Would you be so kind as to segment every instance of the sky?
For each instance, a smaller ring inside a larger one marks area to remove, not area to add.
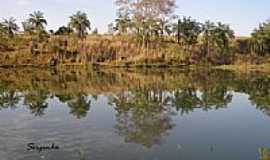
[[[13,16],[19,24],[28,17],[29,13],[38,10],[43,11],[48,22],[47,30],[51,29],[55,30],[59,27],[68,23],[69,17],[77,11],[80,10],[87,13],[90,20],[92,29],[97,27],[100,32],[106,32],[108,24],[114,21],[116,15],[116,7],[114,4],[114,0],[0,0],[0,20]],[[230,25],[235,31],[236,35],[241,36],[248,36],[253,30],[256,27],[261,23],[270,18],[270,0],[176,0],[177,8],[175,13],[180,16],[190,16],[201,22],[208,20],[216,22],[219,21]]]

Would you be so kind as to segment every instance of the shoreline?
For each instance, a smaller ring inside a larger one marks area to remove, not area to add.
[[[130,65],[122,64],[107,64],[103,63],[85,64],[80,64],[76,63],[78,64],[63,64],[52,66],[53,65],[39,64],[22,64],[4,65],[0,65],[0,68],[8,69],[15,68],[30,68],[41,69],[60,68],[73,67],[86,68],[84,67],[91,68],[100,68],[127,69],[173,69],[171,68],[180,69],[193,69],[204,68],[217,69],[233,71],[246,72],[252,71],[256,71],[270,73],[270,63],[262,64],[243,64],[223,65],[217,65],[197,64],[188,65],[180,64],[176,64],[172,65],[159,63],[160,64],[134,64]]]

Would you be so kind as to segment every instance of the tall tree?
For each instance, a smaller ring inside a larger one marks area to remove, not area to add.
[[[213,35],[215,28],[215,24],[209,21],[207,21],[203,24],[202,29],[202,33],[203,33],[202,35],[203,39],[202,37],[203,45],[203,49],[206,56],[212,56],[210,55],[211,49],[210,51],[212,44],[213,41],[212,40],[214,33]]]
[[[252,35],[253,51],[259,55],[261,55],[270,54],[270,20],[269,20],[261,24],[260,25],[260,26],[253,31]]]
[[[142,37],[143,42],[147,42],[153,33],[158,34],[163,35],[165,27],[167,20],[171,18],[176,7],[175,0],[116,0],[116,4],[118,7],[118,13],[125,16],[130,17],[128,18],[132,20],[132,29],[141,39]],[[158,25],[159,27],[156,26]]]
[[[230,27],[229,25],[223,24],[220,22],[217,23],[217,27],[215,31],[215,32],[217,39],[216,37],[216,42],[221,51],[220,54],[221,52],[221,62],[219,63],[224,64],[225,62],[225,54],[229,52],[229,43],[231,39],[235,38],[234,33],[234,32]]]
[[[234,32],[230,27],[229,25],[223,24],[219,22],[217,24],[207,21],[203,26],[203,39],[202,37],[203,43],[203,47],[207,57],[209,58],[213,58],[213,53],[217,54],[216,56],[220,58],[219,61],[220,59],[219,63],[224,64],[225,62],[225,53],[229,53],[229,44],[230,40],[234,38]]]
[[[70,17],[70,19],[69,26],[74,29],[75,29],[75,30],[80,38],[84,38],[86,36],[87,32],[87,30],[91,30],[91,24],[88,18],[86,13],[79,11],[78,12]]]
[[[177,37],[178,44],[179,43],[181,42],[182,45],[186,45],[189,46],[194,44],[197,43],[198,37],[200,34],[202,30],[201,28],[201,24],[195,20],[191,19],[191,17],[185,18],[187,17],[183,17],[183,18],[178,20],[177,24],[174,25],[174,31]]]
[[[30,24],[26,24],[30,26],[31,25],[35,31],[40,32],[44,30],[46,25],[47,25],[47,21],[44,16],[44,14],[40,11],[36,11],[32,13],[28,16],[30,16],[28,20],[26,21]]]
[[[16,32],[20,29],[19,28],[17,24],[16,23],[16,19],[15,19],[12,17],[8,19],[4,19],[4,20],[1,24],[2,31],[8,35],[9,37],[13,38],[15,33]]]
[[[128,28],[129,28],[131,24],[131,20],[127,17],[124,17],[120,16],[114,21],[116,22],[115,29],[115,30],[119,32],[119,34],[124,34],[128,32]]]

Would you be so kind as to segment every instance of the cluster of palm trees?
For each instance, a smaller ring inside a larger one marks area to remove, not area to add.
[[[76,32],[79,37],[82,38],[86,36],[88,30],[91,30],[91,24],[86,14],[80,11],[78,11],[78,12],[71,16],[70,17],[70,21],[68,25],[67,26],[63,26],[58,29],[55,34],[61,35],[64,34],[69,34],[75,32]],[[38,35],[47,34],[47,32],[45,29],[48,23],[44,15],[41,11],[36,11],[30,14],[29,13],[29,17],[26,21],[22,22],[22,26],[25,33],[33,35],[36,34]],[[11,39],[19,30],[19,26],[16,23],[16,19],[12,17],[8,19],[4,19],[4,21],[0,23],[0,33],[4,35],[8,35]],[[54,33],[54,31],[50,30],[51,33]]]

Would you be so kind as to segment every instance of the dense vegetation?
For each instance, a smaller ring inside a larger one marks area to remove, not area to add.
[[[6,19],[0,23],[0,65],[42,65],[75,64],[93,64],[135,66],[139,66],[156,65],[160,66],[200,64],[211,64],[220,65],[224,64],[259,63],[267,63],[270,52],[270,22],[268,21],[260,25],[251,35],[251,37],[236,37],[234,32],[229,25],[218,22],[217,23],[208,21],[201,23],[190,17],[182,17],[175,15],[174,11],[176,7],[175,0],[116,0],[117,10],[117,16],[116,20],[108,25],[108,32],[100,35],[96,27],[90,34],[91,28],[91,23],[86,14],[80,11],[69,17],[70,21],[66,26],[62,26],[56,31],[51,30],[47,31],[46,26],[48,22],[42,12],[38,11],[31,13],[26,21],[22,22],[23,32],[19,31],[19,27],[13,17]]]

